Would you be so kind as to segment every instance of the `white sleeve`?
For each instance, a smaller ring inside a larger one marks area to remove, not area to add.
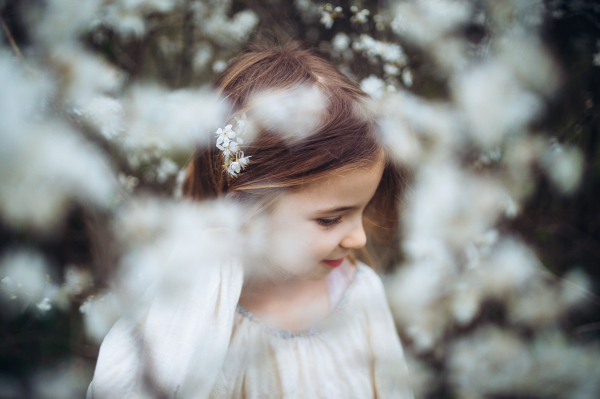
[[[373,374],[376,398],[413,399],[413,395],[410,384],[408,371],[403,351],[387,301],[381,279],[369,268],[364,265],[370,287],[371,295],[367,317],[369,324],[370,347],[373,353]]]
[[[169,398],[194,398],[203,399],[208,397],[223,363],[228,347],[232,329],[235,310],[241,290],[243,279],[242,269],[239,265],[229,264],[215,267],[204,267],[186,287],[185,291],[173,296],[166,295],[158,296],[152,301],[145,319],[140,324],[124,318],[116,323],[105,338],[101,346],[93,379],[88,389],[87,399],[130,398],[160,397]]]

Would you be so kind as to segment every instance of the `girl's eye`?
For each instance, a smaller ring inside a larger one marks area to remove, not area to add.
[[[336,217],[330,218],[322,218],[316,219],[316,222],[320,225],[326,227],[330,227],[342,221],[342,217],[340,216]]]

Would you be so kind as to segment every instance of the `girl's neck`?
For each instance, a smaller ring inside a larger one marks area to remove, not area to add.
[[[325,279],[316,280],[297,278],[293,278],[278,279],[266,278],[256,279],[252,279],[246,282],[242,290],[242,295],[258,296],[263,297],[275,297],[283,299],[290,299],[302,295],[305,291],[309,291],[317,286],[321,286],[327,283]]]
[[[248,281],[244,286],[239,300],[239,304],[267,323],[276,327],[287,330],[304,330],[309,328],[329,314],[331,309],[326,279],[315,280],[295,278],[289,278],[275,281],[268,279],[256,279]]]

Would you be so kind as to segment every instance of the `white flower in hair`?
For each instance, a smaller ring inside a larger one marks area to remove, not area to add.
[[[215,133],[217,137],[216,145],[222,152],[224,159],[224,168],[232,177],[236,177],[249,162],[250,155],[246,157],[239,147],[244,141],[242,137],[245,132],[245,128],[247,120],[245,112],[240,118],[236,118],[236,131],[234,131],[231,124],[227,125],[224,129],[219,128]]]
[[[242,166],[244,166],[248,164],[250,156],[246,157],[244,157],[244,153],[242,151],[241,153],[241,157],[239,158],[239,162],[240,162]]]
[[[217,136],[217,144],[216,144],[219,149],[223,150],[229,146],[231,139],[236,138],[236,132],[232,130],[232,125],[230,124],[223,129],[219,128],[215,133]]]
[[[228,170],[228,171],[232,176],[236,176],[241,170],[241,166],[239,162],[232,162],[229,167]]]
[[[228,169],[227,167],[227,171],[234,177],[237,176],[238,172],[239,174],[243,168],[248,164],[250,156],[246,157],[245,157],[243,152],[241,152],[241,156],[237,156],[236,161],[230,163]],[[238,155],[240,154],[235,154]]]

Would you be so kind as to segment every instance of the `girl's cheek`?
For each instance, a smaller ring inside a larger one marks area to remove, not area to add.
[[[295,226],[295,228],[287,228],[283,229],[279,228],[274,229],[270,229],[268,236],[268,256],[270,260],[277,267],[295,275],[299,275],[304,274],[307,267],[311,262],[310,248],[314,245],[314,237],[311,237],[310,232],[300,226]]]

